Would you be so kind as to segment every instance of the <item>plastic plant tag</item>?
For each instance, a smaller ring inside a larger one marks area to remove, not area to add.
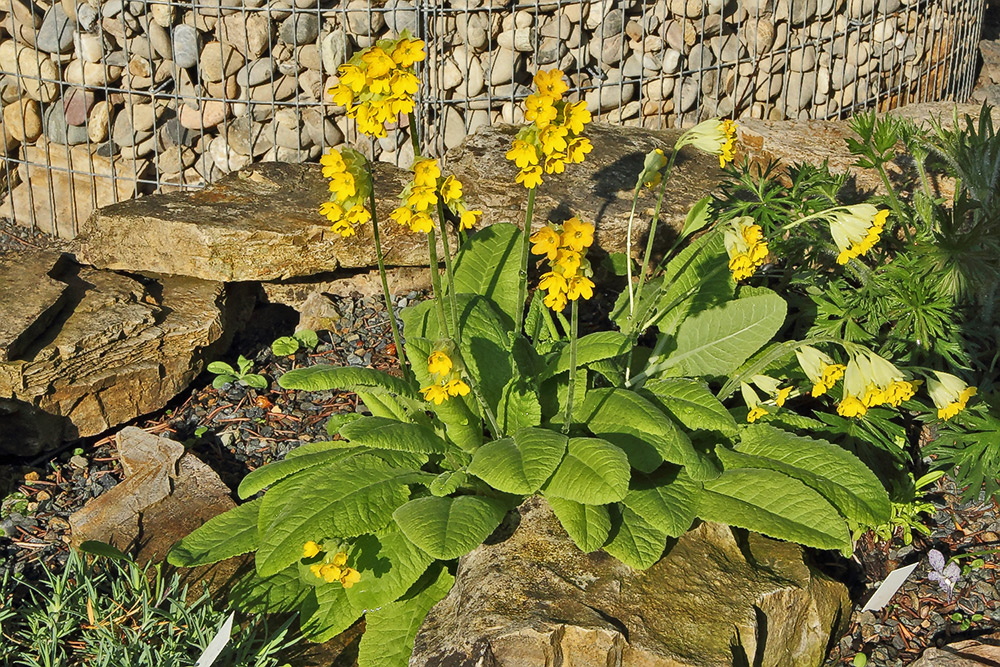
[[[232,612],[220,628],[196,663],[194,667],[211,667],[220,654],[231,637],[231,633],[235,612]]]
[[[913,563],[913,564],[899,568],[891,572],[885,579],[872,596],[866,603],[861,611],[877,611],[881,609],[888,603],[919,563]]]

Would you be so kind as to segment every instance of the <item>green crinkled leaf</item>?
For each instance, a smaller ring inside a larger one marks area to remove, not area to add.
[[[502,433],[509,434],[526,427],[538,426],[541,422],[541,409],[537,389],[520,378],[514,376],[502,392],[496,415]]]
[[[392,512],[409,498],[406,484],[413,480],[413,471],[391,467],[376,456],[357,456],[342,465],[309,468],[273,486],[264,497],[258,524],[260,543],[256,557],[257,571],[263,578],[275,573],[300,558],[304,542],[326,536],[350,537],[378,530],[391,520]]]
[[[361,580],[351,588],[346,590],[345,594],[353,612],[359,613],[374,610],[392,602],[405,593],[421,576],[433,562],[432,558],[407,539],[393,522],[388,529],[378,535],[366,535],[359,537],[351,551],[351,565],[361,573]]]
[[[713,395],[704,382],[687,378],[666,378],[648,381],[642,388],[654,395],[657,400],[669,413],[672,417],[691,430],[715,430],[727,435],[734,435],[738,429],[735,420],[722,403]]]
[[[441,497],[450,495],[456,491],[467,481],[467,475],[465,471],[460,470],[458,471],[447,471],[440,473],[428,487],[432,495]]]
[[[556,497],[587,504],[600,505],[622,500],[627,493],[631,471],[626,453],[609,441],[598,438],[571,438],[568,443],[568,451],[545,487],[545,496]]]
[[[374,394],[385,393],[419,399],[420,395],[406,381],[378,370],[367,368],[337,366],[320,364],[304,368],[294,369],[285,373],[278,379],[278,383],[282,388],[312,391],[340,390],[347,391],[360,391]]]
[[[566,450],[568,438],[556,432],[539,428],[525,428],[517,432],[513,438],[508,437],[485,444],[476,451],[468,468],[468,472],[484,480],[494,488],[507,493],[526,495],[536,492],[554,472]]]
[[[848,518],[870,525],[878,525],[889,521],[891,511],[889,498],[882,484],[872,471],[850,452],[825,440],[797,436],[769,425],[755,423],[743,431],[735,453],[720,449],[720,456],[727,467],[766,468],[779,471],[801,481],[821,494]]]
[[[696,517],[697,509],[697,496],[701,489],[701,485],[693,480],[686,474],[686,469],[669,468],[660,470],[648,477],[632,478],[632,488],[621,503],[642,518],[653,527],[671,537],[678,537],[688,530]]]
[[[692,315],[682,322],[676,335],[676,347],[666,359],[655,364],[660,371],[668,369],[671,374],[686,376],[717,376],[728,375],[737,369],[746,359],[771,340],[784,321],[787,307],[785,301],[775,294],[767,294],[732,301]]]
[[[583,336],[577,340],[577,368],[582,367],[594,362],[619,356],[628,352],[629,346],[628,338],[619,332],[611,331],[602,331]],[[566,346],[561,351],[559,355],[549,366],[546,372],[546,378],[569,370],[571,351],[570,346]]]
[[[728,267],[722,234],[704,235],[694,241],[668,263],[662,283],[667,286],[657,299],[656,308],[659,313],[656,326],[663,335],[673,335],[683,320],[690,315],[724,303],[733,297],[735,286]]]
[[[606,505],[590,505],[546,495],[546,499],[565,530],[575,544],[587,554],[603,547],[607,541],[611,527],[610,515]]]
[[[500,499],[469,495],[454,497],[425,497],[411,500],[394,510],[393,517],[407,538],[435,559],[448,560],[462,556],[480,544],[496,529],[509,509],[508,503]]]
[[[473,234],[459,250],[454,262],[455,293],[479,294],[493,301],[513,324],[518,307],[517,303],[519,276],[521,231],[515,224],[497,223],[484,228]]]
[[[297,563],[293,564],[270,577],[262,578],[253,571],[238,581],[229,592],[229,599],[242,610],[249,613],[281,613],[296,610],[312,589],[301,582]]]
[[[359,647],[358,660],[359,667],[407,667],[413,648],[415,637],[426,616],[433,606],[446,596],[453,586],[454,577],[443,566],[434,572],[430,571],[403,599],[366,614],[366,628]]]
[[[621,510],[621,524],[609,543],[603,547],[605,551],[630,567],[634,569],[644,570],[656,563],[662,555],[666,545],[667,533],[657,528],[647,521],[643,517],[626,507]]]
[[[175,544],[168,553],[167,560],[170,564],[180,567],[193,567],[220,561],[250,552],[258,546],[257,521],[262,500],[255,500],[236,507],[211,519]]]
[[[327,463],[334,464],[338,461],[349,458],[357,454],[359,450],[343,442],[335,442],[331,444],[346,446],[344,448],[332,447],[326,442],[306,444],[294,450],[283,460],[270,463],[250,472],[240,483],[237,493],[241,499],[246,499],[286,477],[302,470]]]
[[[703,492],[699,494],[698,515],[703,519],[732,525],[761,533],[768,536],[822,549],[840,549],[851,545],[848,527],[835,508],[818,493],[798,480],[776,471],[761,469],[734,469],[726,471],[716,479],[703,483]]]
[[[314,642],[323,643],[351,627],[362,616],[361,612],[354,609],[346,596],[346,590],[337,582],[331,584],[312,586],[300,606],[300,628],[304,636]]]
[[[589,391],[581,411],[580,418],[594,434],[613,443],[625,452],[632,467],[647,473],[656,469],[665,461],[682,465],[697,463],[698,456],[688,436],[668,416],[649,400],[631,390],[615,388],[602,388]]]
[[[332,437],[337,435],[342,427],[349,422],[364,418],[364,415],[354,412],[333,413],[328,419],[325,426],[327,434]]]
[[[341,429],[340,434],[346,439],[356,445],[373,448],[409,452],[434,453],[444,453],[447,448],[447,443],[431,430],[417,424],[400,422],[396,420],[373,416],[347,423]]]

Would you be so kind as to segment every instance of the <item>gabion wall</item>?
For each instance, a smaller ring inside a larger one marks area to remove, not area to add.
[[[984,0],[593,0],[542,0],[517,4],[492,0],[385,0],[50,0],[7,0],[0,8],[0,97],[3,103],[4,167],[0,172],[0,215],[70,238],[93,208],[152,191],[197,187],[258,160],[315,161],[325,148],[358,139],[352,123],[324,97],[340,65],[355,51],[406,28],[429,43],[417,113],[426,145],[439,154],[482,125],[523,120],[517,103],[530,93],[531,75],[539,68],[563,68],[596,117],[611,122],[652,127],[686,126],[712,115],[779,119],[840,117],[873,106],[883,110],[914,101],[966,98],[971,90]],[[363,146],[370,156],[406,166],[413,159],[409,143],[391,136]]]

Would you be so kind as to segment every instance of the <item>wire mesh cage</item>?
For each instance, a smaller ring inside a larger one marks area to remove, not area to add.
[[[482,125],[524,120],[518,103],[529,94],[534,71],[559,67],[596,118],[610,122],[660,128],[686,126],[711,116],[789,119],[844,117],[866,107],[885,110],[916,101],[968,98],[973,84],[985,0],[538,0],[518,3],[487,0],[65,0],[11,0],[0,11],[0,93],[3,106],[4,162],[0,174],[0,216],[71,239],[94,208],[149,192],[198,187],[257,161],[316,161],[325,149],[347,142],[358,145],[356,128],[324,92],[336,82],[337,69],[354,52],[406,29],[427,42],[428,56],[419,69],[423,84],[417,98],[417,121],[427,151],[440,156]],[[360,142],[371,158],[408,166],[413,151],[400,132],[374,142]]]

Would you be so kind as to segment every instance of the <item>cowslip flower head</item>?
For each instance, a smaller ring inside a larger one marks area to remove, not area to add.
[[[887,360],[871,352],[855,354],[848,363],[844,374],[843,397],[837,411],[841,416],[850,417],[863,416],[869,408],[884,405],[896,407],[913,396],[917,383],[906,380],[904,374]]]
[[[853,259],[870,251],[879,240],[889,213],[888,209],[880,210],[870,204],[858,204],[851,206],[832,209],[827,216],[830,226],[831,235],[838,248],[837,262],[842,265]]]
[[[319,544],[313,541],[307,541],[303,547],[303,558],[309,559],[314,557],[322,551],[322,550]]]
[[[843,377],[846,366],[836,363],[832,357],[811,346],[804,346],[796,350],[796,356],[800,366],[807,377],[813,384],[811,395],[817,397],[822,395],[832,388],[835,383]]]
[[[675,145],[675,150],[687,145],[691,145],[707,153],[719,156],[720,167],[724,167],[734,159],[735,139],[738,124],[730,120],[724,120],[713,118],[702,122],[686,131],[678,140]]]
[[[945,372],[935,371],[933,377],[929,377],[927,381],[927,390],[938,411],[938,419],[949,420],[964,410],[968,402],[977,392],[977,387],[968,385],[958,377]]]
[[[594,225],[581,221],[575,216],[560,226],[550,223],[533,234],[530,238],[533,244],[531,252],[536,255],[544,255],[549,264],[550,270],[541,276],[538,288],[547,292],[543,300],[544,305],[556,311],[562,311],[569,301],[592,298],[595,285],[590,279],[593,273],[589,262],[585,257],[587,249],[592,245],[594,238]]]
[[[510,150],[506,154],[507,159],[515,162],[519,170],[515,181],[532,190],[542,183],[542,174],[559,174],[564,172],[567,164],[580,163],[593,148],[589,140],[580,135],[592,118],[584,102],[570,103],[563,100],[562,96],[568,89],[562,70],[539,71],[534,78],[537,90],[525,100],[525,119],[530,123],[519,131]]]
[[[764,264],[769,252],[767,243],[763,239],[762,229],[755,223],[754,219],[748,216],[743,216],[732,221],[724,233],[724,242],[729,258],[729,267],[736,282],[748,278],[754,274],[757,268]]]
[[[330,200],[321,204],[319,211],[331,224],[332,231],[344,237],[354,236],[357,228],[371,219],[371,214],[367,207],[367,202],[371,192],[371,181],[367,170],[366,161],[363,155],[351,149],[332,150],[321,158],[324,176],[329,179]]]
[[[361,580],[361,575],[357,570],[346,566],[348,557],[345,552],[326,553],[317,543],[309,541],[304,548],[304,558],[311,559],[323,554],[322,559],[310,565],[309,570],[316,577],[328,583],[333,583],[339,581],[344,588],[350,588]]]
[[[743,399],[749,409],[747,416],[747,422],[752,423],[769,414],[768,410],[761,404],[760,397],[750,385],[744,382],[741,382],[740,388]]]
[[[447,344],[444,348],[433,351],[429,356],[427,362],[427,369],[432,382],[427,386],[420,389],[426,401],[439,405],[452,397],[469,395],[471,389],[468,384],[461,379],[461,369],[453,360],[448,348]]]
[[[463,197],[463,185],[453,174],[443,178],[440,167],[435,159],[418,157],[412,166],[413,177],[400,194],[401,205],[394,210],[390,216],[393,220],[415,232],[428,233],[434,228],[434,218],[439,200],[457,218],[460,229],[470,229],[475,225],[482,214],[482,210],[469,210]]]
[[[662,178],[662,172],[668,161],[662,149],[657,148],[647,153],[644,159],[643,171],[639,175],[637,179],[636,187],[646,186],[652,188],[659,184]]]
[[[419,81],[413,69],[414,64],[425,59],[424,42],[413,38],[407,29],[403,31],[397,40],[380,40],[373,45],[353,55],[349,61],[340,66],[338,83],[328,90],[335,104],[347,107],[347,116],[356,120],[358,131],[376,137],[387,137],[386,125],[395,121],[399,115],[412,112],[414,105],[413,95],[418,91]]]

